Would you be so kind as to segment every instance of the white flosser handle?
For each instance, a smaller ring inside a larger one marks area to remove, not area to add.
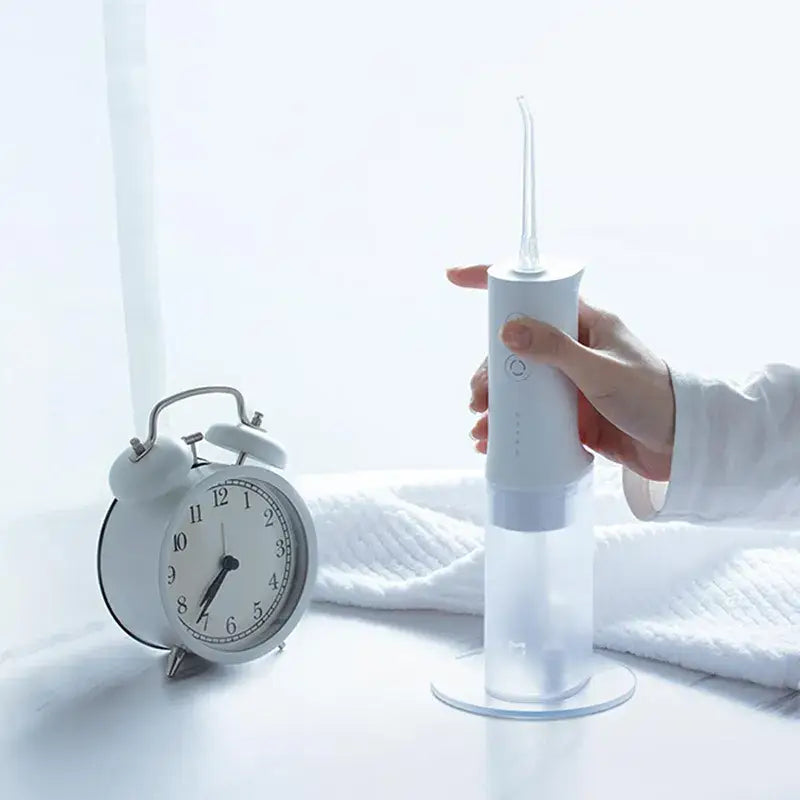
[[[489,432],[487,456],[487,480],[493,487],[508,490],[532,491],[571,484],[584,474],[591,459],[580,443],[577,424],[577,389],[558,369],[517,356],[505,347],[499,337],[500,328],[515,315],[525,315],[550,324],[576,338],[577,332],[579,285],[583,270],[569,268],[536,275],[524,274],[498,265],[489,270]]]

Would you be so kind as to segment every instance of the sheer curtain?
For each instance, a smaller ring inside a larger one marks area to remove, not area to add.
[[[93,1],[64,4],[35,1],[31,3],[4,3],[0,8],[0,94],[5,100],[0,135],[0,434],[6,448],[0,473],[0,554],[3,566],[2,601],[11,611],[1,625],[0,663],[37,650],[60,637],[80,637],[106,621],[93,573],[94,552],[107,496],[106,479],[109,464],[131,435],[133,419],[116,218],[114,170],[110,145],[102,6]]]
[[[799,249],[796,227],[800,122],[792,101],[800,58],[792,40],[796,13],[790,3],[735,4],[707,0],[646,5],[633,0],[484,3],[410,0],[400,6],[351,0],[274,5],[242,0],[28,2],[0,7],[0,91],[5,107],[0,134],[0,427],[6,448],[0,495],[0,547],[12,578],[1,591],[32,612],[4,621],[5,654],[105,620],[93,577],[93,553],[105,503],[107,467],[133,434],[142,435],[145,412],[160,395],[204,383],[236,384],[289,450],[291,468],[301,472],[482,465],[469,448],[468,377],[482,357],[486,334],[483,298],[447,286],[442,270],[450,264],[489,261],[514,250],[519,224],[521,131],[514,96],[526,92],[537,120],[539,218],[544,249],[587,258],[586,295],[618,312],[658,351],[687,370],[744,371],[768,360],[798,361],[794,288]],[[224,400],[202,399],[169,414],[173,432],[186,434],[232,414]]]

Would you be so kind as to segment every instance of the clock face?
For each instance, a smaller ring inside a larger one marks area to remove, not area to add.
[[[242,651],[258,646],[276,633],[292,607],[305,576],[302,570],[302,533],[297,515],[288,499],[273,486],[250,477],[229,477],[203,482],[188,494],[166,539],[162,556],[162,594],[165,603],[172,604],[172,616],[192,640],[209,648],[222,651]]]

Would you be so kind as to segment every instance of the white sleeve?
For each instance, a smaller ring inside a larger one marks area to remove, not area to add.
[[[800,525],[800,369],[781,364],[773,364],[751,376],[741,387],[722,380],[710,380],[670,370],[676,404],[674,448],[669,482],[660,483],[647,480],[627,469],[623,468],[623,487],[630,509],[641,520],[679,520],[709,524],[717,523],[738,524],[757,523],[783,527]]]

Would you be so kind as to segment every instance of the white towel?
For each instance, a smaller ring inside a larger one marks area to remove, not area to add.
[[[694,526],[683,523],[641,523],[631,514],[622,494],[619,468],[599,459],[595,471],[596,549],[595,570],[595,645],[775,687],[800,688],[800,534],[795,532]],[[481,614],[483,597],[483,529],[486,487],[481,472],[414,471],[410,472],[307,476],[301,482],[318,530],[320,562],[316,599],[341,604],[388,609],[431,609]]]

